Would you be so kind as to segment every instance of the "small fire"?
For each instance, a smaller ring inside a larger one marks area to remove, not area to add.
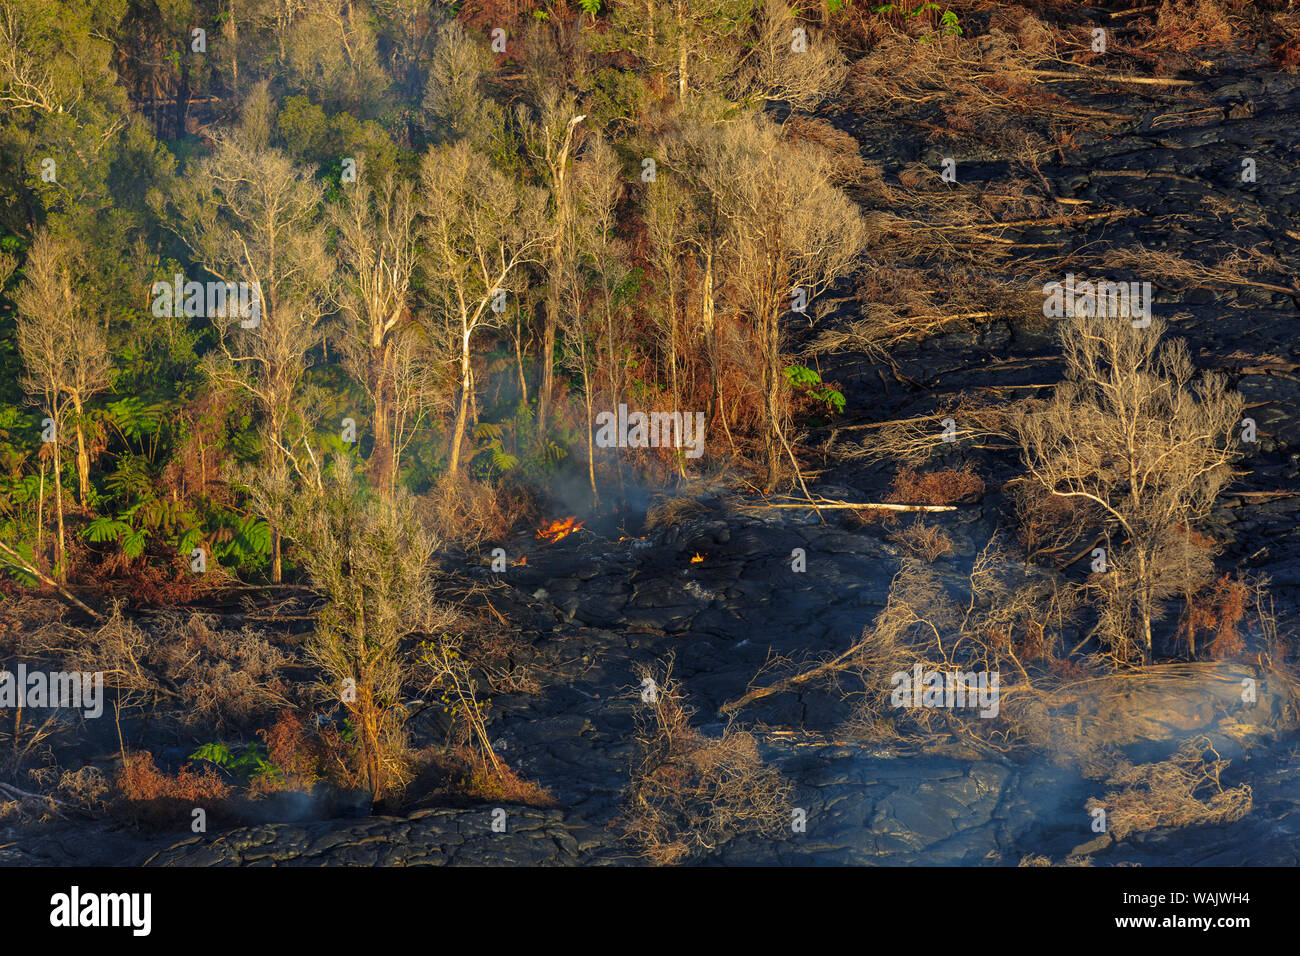
[[[527,565],[527,555],[522,555],[519,560],[515,562],[515,566]]]
[[[697,552],[691,559],[692,564],[696,563],[700,563],[704,562],[705,558],[704,556]]]
[[[574,515],[561,520],[557,520],[537,531],[536,537],[553,543],[582,528],[585,522],[577,521]]]

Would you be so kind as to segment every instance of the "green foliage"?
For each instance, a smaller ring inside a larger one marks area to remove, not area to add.
[[[302,161],[318,166],[322,177],[335,192],[331,197],[336,199],[344,158],[354,158],[361,173],[373,184],[381,182],[385,176],[396,171],[400,160],[398,148],[392,138],[377,122],[370,120],[362,121],[345,112],[330,116],[304,94],[286,98],[276,120],[276,130],[281,142],[290,154]]]
[[[268,759],[266,751],[260,744],[254,743],[241,746],[238,755],[226,744],[218,742],[210,742],[200,746],[188,759],[203,760],[239,777],[248,780],[264,776],[278,777],[282,773],[281,769]]]
[[[813,398],[826,404],[828,408],[837,413],[842,413],[846,402],[844,395],[837,390],[823,386],[821,376],[816,370],[800,365],[792,365],[786,367],[783,371],[787,379],[794,388],[805,390]]]
[[[19,565],[10,562],[4,553],[0,551],[0,569],[6,572],[17,581],[27,587],[34,587],[40,584],[40,580]],[[33,565],[37,563],[34,551],[30,544],[24,540],[15,542],[8,542],[21,557],[25,561]]]
[[[483,422],[479,424],[474,431],[474,440],[481,443],[474,460],[478,462],[486,458],[493,473],[499,475],[519,467],[520,459],[504,449],[502,443],[504,436],[504,430],[501,425]]]
[[[251,237],[226,228],[235,208],[210,201],[223,191],[209,181],[190,207],[201,243],[183,235],[177,200],[221,142],[290,159],[289,177],[314,178],[302,233],[332,235],[321,198],[338,199],[344,158],[355,159],[362,178],[375,185],[391,173],[420,191],[416,162],[430,145],[469,139],[491,165],[529,189],[545,185],[542,141],[531,126],[547,86],[572,89],[586,118],[575,132],[569,160],[580,184],[577,220],[586,221],[587,163],[597,134],[613,147],[625,174],[610,246],[623,261],[608,304],[620,317],[619,342],[594,331],[586,341],[600,361],[588,387],[622,389],[647,403],[664,398],[663,363],[643,320],[662,299],[658,267],[647,273],[641,246],[643,191],[637,178],[641,156],[652,155],[686,176],[696,171],[655,142],[673,98],[679,50],[690,68],[689,113],[704,125],[745,113],[735,61],[752,66],[758,0],[694,0],[675,6],[578,0],[577,9],[540,5],[531,16],[549,23],[530,38],[512,13],[510,55],[488,54],[481,9],[465,19],[472,55],[443,71],[473,75],[455,97],[432,83],[438,28],[456,15],[456,2],[425,10],[384,0],[349,6],[347,18],[314,3],[273,24],[274,3],[203,0],[0,0],[8,43],[0,64],[0,138],[8,161],[0,164],[0,253],[13,258],[0,280],[0,537],[45,568],[53,549],[56,468],[63,485],[67,532],[94,552],[171,565],[200,545],[226,569],[255,574],[269,566],[277,502],[311,487],[311,458],[360,460],[370,449],[340,441],[339,420],[374,421],[365,345],[338,340],[336,300],[319,322],[332,336],[267,376],[288,394],[287,426],[273,438],[291,447],[292,464],[259,487],[243,470],[275,449],[261,399],[229,385],[231,368],[250,372],[261,357],[224,355],[252,337],[199,316],[153,316],[147,289],[177,273],[199,280],[266,267],[255,252],[233,269],[226,248]],[[16,341],[15,297],[31,238],[40,226],[80,242],[75,287],[86,323],[103,323],[112,359],[108,388],[89,400],[80,416],[92,467],[89,493],[82,509],[71,443],[56,450],[40,442],[37,398],[27,393]],[[585,463],[584,409],[563,408],[540,430],[514,382],[514,343],[505,335],[482,339],[507,359],[481,376],[466,469],[481,479],[541,480]],[[418,228],[411,293],[398,307],[399,329],[413,328],[432,399],[402,420],[400,487],[427,490],[447,466],[443,335],[427,306],[438,290],[426,274],[431,238]],[[539,305],[549,254],[539,246],[525,263],[530,294],[518,296],[524,372],[536,402]],[[816,379],[797,384],[834,410],[844,399]],[[206,21],[211,54],[191,55],[188,30]],[[567,77],[568,40],[550,45],[572,27],[574,46],[590,51]],[[579,251],[578,285],[591,281],[589,254]],[[41,160],[58,158],[57,182],[43,181]],[[591,288],[574,288],[576,308],[592,309]],[[828,0],[832,12],[841,13],[852,0]],[[293,248],[292,229],[275,248]],[[276,298],[276,310],[302,303]],[[944,31],[961,31],[946,13]]]
[[[270,556],[273,542],[271,528],[264,520],[249,516],[237,518],[232,527],[223,528],[222,533],[215,535],[213,553],[223,565],[228,565],[238,569],[263,567]]]
[[[105,411],[104,419],[121,433],[128,440],[139,441],[145,437],[158,434],[166,411],[165,407],[160,403],[147,403],[137,396],[128,396],[108,405]]]
[[[909,11],[904,5],[892,3],[871,7],[873,13],[889,15],[898,15],[906,19],[914,19],[924,14],[936,13],[942,8],[938,3],[927,2]],[[950,36],[961,36],[963,32],[956,13],[949,9],[943,12],[939,19],[940,34]],[[831,0],[833,12],[840,8],[835,0]]]

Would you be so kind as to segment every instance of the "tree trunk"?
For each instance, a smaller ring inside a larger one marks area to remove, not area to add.
[[[369,366],[370,387],[375,401],[373,422],[374,438],[368,468],[371,481],[384,497],[389,498],[393,495],[395,479],[395,451],[391,431],[393,396],[388,357],[389,348],[371,350]]]
[[[553,381],[554,352],[559,306],[558,278],[553,271],[559,268],[558,263],[554,263],[545,313],[541,360],[538,403],[537,426],[539,434],[544,433],[549,414]]]
[[[780,312],[781,298],[777,276],[782,254],[778,232],[768,229],[771,240],[768,244],[761,299],[762,347],[764,363],[763,378],[766,423],[764,441],[766,465],[766,489],[769,493],[775,488],[780,468],[779,400],[781,391],[780,342]]]
[[[522,348],[522,317],[517,312],[516,319],[515,349],[522,404],[526,407],[528,402],[528,395]]]
[[[238,46],[238,29],[236,16],[234,8],[234,0],[230,0],[227,10],[227,18],[223,26],[223,33],[227,42],[227,47],[230,51],[231,63],[231,93],[237,101],[239,96],[238,56],[237,52]]]
[[[584,347],[582,355],[582,368],[587,424],[587,441],[589,481],[592,494],[592,509],[598,508],[599,504],[598,492],[594,472],[594,449],[593,410],[590,379],[586,352]]]
[[[764,439],[766,470],[765,490],[770,493],[775,487],[779,472],[780,453],[778,435],[778,426],[780,383],[778,318],[775,309],[768,309],[763,321],[763,348],[764,354],[763,387],[765,395],[765,411],[766,423]]]
[[[681,407],[677,357],[678,347],[677,339],[678,335],[677,295],[675,275],[669,275],[669,302],[670,324],[669,347],[669,369],[670,387],[673,404],[673,412],[682,412]],[[676,457],[679,474],[685,478],[684,455],[679,453]],[[674,436],[675,441],[681,436]]]
[[[702,322],[709,368],[710,384],[708,405],[706,420],[712,423],[718,398],[719,387],[715,335],[715,307],[713,291],[713,265],[714,253],[711,245],[705,256],[705,268],[702,292]]]
[[[462,357],[462,375],[461,390],[453,432],[449,458],[448,474],[454,478],[458,473],[462,443],[468,415],[469,398],[472,387],[472,374],[469,356],[469,340],[467,336],[464,341],[464,349]]]
[[[1153,642],[1151,626],[1151,610],[1150,589],[1148,579],[1148,566],[1145,554],[1138,544],[1139,587],[1138,598],[1145,647],[1144,654],[1144,662],[1151,663],[1153,650]]]
[[[44,515],[43,513],[44,501],[45,473],[45,463],[41,462],[40,477],[38,488],[38,513],[36,551],[39,562],[43,549]]]
[[[82,410],[82,404],[78,398],[74,403],[76,418],[74,425],[77,442],[77,452],[76,461],[78,477],[78,495],[80,503],[83,508],[87,506],[89,491],[89,461],[81,422]]]
[[[687,96],[689,83],[688,68],[689,46],[686,40],[687,33],[685,21],[686,17],[683,2],[679,0],[677,7],[678,33],[677,40],[679,44],[678,65],[678,100],[684,102]]]
[[[186,123],[191,96],[190,81],[190,70],[187,56],[181,56],[180,81],[175,102],[175,112],[174,117],[176,138],[182,138],[186,132]]]
[[[63,508],[59,442],[56,424],[55,453],[54,469],[57,525],[57,565],[55,577],[61,583],[66,583],[66,553]]]

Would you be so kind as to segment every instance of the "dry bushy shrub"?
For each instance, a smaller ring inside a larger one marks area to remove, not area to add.
[[[645,532],[671,528],[686,520],[699,517],[708,513],[708,507],[695,498],[683,496],[667,497],[658,497],[647,511],[643,527]]]
[[[1003,228],[995,223],[1004,215],[1013,220],[1033,217],[995,211],[991,200],[988,209],[959,209],[949,186],[939,193],[931,189],[929,195],[942,198],[916,210],[895,207],[891,212],[876,210],[866,216],[875,237],[866,250],[881,266],[863,273],[855,291],[861,314],[819,330],[813,346],[818,353],[860,349],[884,360],[896,349],[949,333],[968,332],[989,321],[1005,319],[1024,329],[1042,324],[1041,295],[1035,298],[1027,283],[1010,283],[990,269],[1004,254],[1007,246],[993,241]]]
[[[1067,376],[1047,402],[1026,402],[1017,408],[1014,419],[1026,467],[1033,480],[1054,496],[1087,501],[1100,509],[1108,569],[1089,580],[1102,620],[1097,637],[1118,660],[1151,659],[1154,650],[1152,624],[1160,615],[1163,601],[1174,595],[1191,593],[1210,573],[1209,557],[1193,530],[1234,476],[1232,464],[1240,456],[1236,433],[1244,402],[1221,375],[1196,376],[1184,341],[1161,344],[1166,322],[1154,317],[1147,328],[1134,328],[1129,319],[1074,317],[1061,325]]]
[[[7,653],[23,654],[26,643],[50,626],[61,622],[68,612],[67,606],[58,601],[33,595],[26,591],[18,591],[11,596],[6,595],[0,602],[0,647]]]
[[[997,30],[1014,37],[1014,42],[1017,48],[1025,53],[1035,55],[1056,55],[1057,37],[1052,28],[1022,7],[1012,4],[998,3],[991,13],[989,22],[990,32]]]
[[[1129,21],[1134,33],[1132,48],[1147,63],[1154,57],[1156,70],[1166,72],[1195,67],[1206,70],[1213,62],[1205,58],[1232,52],[1256,50],[1261,43],[1267,45],[1272,61],[1281,67],[1294,69],[1297,55],[1296,12],[1292,0],[1163,0],[1157,5],[1137,8],[1138,16]]]
[[[1009,33],[995,26],[976,41],[968,37],[940,36],[919,39],[897,29],[880,37],[868,54],[850,68],[846,85],[848,100],[854,107],[887,117],[913,114],[922,109],[947,127],[934,126],[939,132],[998,143],[998,147],[1024,159],[1043,154],[1050,144],[1044,133],[1056,126],[1068,131],[1088,121],[1089,114],[1055,94],[1042,83],[1034,70],[1051,55],[1042,35],[1033,31]],[[1030,125],[1029,118],[1036,118],[1039,128]],[[1022,47],[1022,37],[1034,48]]]
[[[105,808],[113,793],[113,781],[98,766],[86,765],[75,771],[63,771],[59,775],[55,791],[58,798],[92,812],[96,812]]]
[[[924,739],[945,732],[1000,748],[1016,742],[1031,742],[1043,697],[1062,682],[1053,665],[1069,652],[1064,630],[1073,618],[1075,599],[1071,591],[1058,589],[1048,578],[1027,572],[994,539],[977,556],[966,583],[963,607],[935,573],[907,559],[894,579],[886,606],[843,663],[854,675],[853,691],[862,686],[848,729],[863,737],[900,736]],[[980,718],[976,709],[961,710],[897,708],[893,701],[892,674],[909,671],[920,661],[924,671],[998,674],[998,715]]]
[[[824,118],[796,115],[789,116],[782,128],[783,135],[786,139],[809,143],[826,152],[831,158],[831,176],[837,184],[850,186],[862,183],[872,173],[860,153],[861,147],[857,140],[849,134],[836,128]]]
[[[914,557],[904,558],[890,588],[885,607],[847,650],[833,657],[792,669],[791,675],[756,688],[722,707],[724,714],[771,694],[808,687],[825,687],[853,702],[853,712],[844,729],[848,735],[869,740],[903,740],[922,745],[951,741],[1005,751],[1021,745],[1037,746],[1044,740],[1040,724],[1055,719],[1050,712],[1051,694],[1076,676],[1057,667],[1069,655],[1068,630],[1073,624],[1077,602],[1075,593],[1012,558],[995,538],[978,554],[963,588],[950,587],[935,568]],[[899,706],[895,701],[895,673],[911,674],[918,663],[924,672],[998,675],[997,714],[983,717],[975,703],[962,708]]]
[[[421,512],[428,524],[443,540],[468,548],[476,548],[486,541],[501,541],[520,525],[535,525],[542,513],[541,502],[535,490],[506,476],[495,483],[479,481],[463,475],[455,479],[443,479],[421,500]]]
[[[1107,831],[1118,841],[1133,833],[1159,828],[1230,822],[1242,819],[1252,809],[1252,790],[1246,783],[1226,790],[1219,778],[1230,762],[1221,758],[1207,737],[1201,736],[1188,741],[1175,755],[1164,761],[1136,766],[1123,763],[1106,781],[1106,786],[1121,788],[1107,791],[1102,798],[1090,798],[1086,806],[1089,811],[1100,808],[1106,811]]]
[[[1155,24],[1150,36],[1149,45],[1182,53],[1190,53],[1197,50],[1220,49],[1231,46],[1237,33],[1233,21],[1223,4],[1214,0],[1164,0],[1157,11]]]
[[[892,491],[883,499],[889,503],[899,503],[941,505],[950,504],[981,495],[985,489],[984,481],[975,473],[971,464],[967,463],[957,467],[948,467],[924,473],[908,468],[903,469],[896,473]]]
[[[172,775],[158,768],[150,751],[142,751],[129,756],[119,770],[116,780],[120,811],[139,824],[164,827],[189,822],[193,808],[202,808],[211,816],[214,811],[220,812],[231,793],[231,785],[209,766],[195,772],[188,764]]]
[[[1019,867],[1050,867],[1055,865],[1048,856],[1031,854],[1023,857],[1018,864]],[[1086,855],[1069,855],[1060,865],[1071,867],[1091,867],[1093,863],[1091,857]]]
[[[443,754],[438,762],[448,775],[457,797],[483,803],[514,804],[543,808],[557,806],[555,799],[544,787],[523,778],[498,757],[495,761],[488,761],[479,749],[463,745],[451,748]]]
[[[841,441],[834,449],[846,459],[905,466],[914,471],[952,449],[1001,450],[1015,449],[1017,445],[1011,426],[1013,406],[1009,407],[1003,402],[963,396],[954,406],[948,406],[937,412],[865,425],[856,445]],[[955,444],[946,440],[945,419],[953,420]]]
[[[203,724],[220,729],[230,726],[245,726],[267,711],[287,705],[290,689],[280,673],[293,659],[269,641],[262,631],[246,626],[239,630],[218,628],[216,616],[172,611],[158,616],[147,627],[124,616],[116,605],[104,623],[95,629],[64,636],[76,642],[61,655],[69,669],[104,673],[105,685],[118,691],[123,705],[162,707],[187,726]]]
[[[1294,73],[1300,65],[1300,10],[1291,10],[1284,12],[1276,12],[1271,15],[1270,29],[1265,31],[1270,44],[1270,59],[1279,68]]]
[[[1028,560],[1048,558],[1063,559],[1076,557],[1088,531],[1097,527],[1097,517],[1089,503],[1052,495],[1036,483],[1018,479],[1009,483],[1004,489],[1011,501],[1016,521],[1017,540]]]
[[[636,737],[637,754],[619,823],[626,838],[633,842],[646,860],[658,866],[682,862],[699,852],[712,850],[723,840],[747,832],[776,838],[790,821],[790,786],[779,772],[763,763],[752,734],[728,726],[718,738],[706,737],[690,725],[694,711],[684,702],[681,687],[672,677],[670,662],[658,684],[649,713],[638,715]]]
[[[255,790],[311,790],[319,781],[327,779],[347,790],[359,785],[354,775],[346,773],[338,780],[339,775],[331,772],[338,765],[337,754],[345,749],[318,731],[309,730],[301,716],[291,710],[283,710],[270,727],[258,730],[257,734],[266,746],[267,758],[280,772],[259,775],[253,782]],[[346,769],[346,761],[338,769]]]
[[[1263,282],[1250,276],[1269,272],[1290,279],[1291,271],[1286,265],[1266,250],[1256,246],[1236,250],[1214,263],[1203,263],[1164,249],[1152,249],[1139,245],[1134,247],[1107,250],[1097,260],[1102,268],[1112,275],[1118,272],[1126,272],[1177,291],[1196,288],[1251,286],[1285,294],[1294,294],[1294,286]],[[1220,211],[1233,211],[1235,207],[1219,206]],[[1078,273],[1077,280],[1081,281],[1086,277]]]
[[[1186,642],[1190,656],[1196,656],[1199,636],[1202,646],[1212,658],[1220,659],[1237,656],[1247,647],[1239,628],[1246,614],[1251,592],[1249,584],[1238,575],[1234,578],[1225,573],[1211,585],[1191,595],[1186,602],[1176,638],[1180,642]],[[1205,647],[1205,636],[1211,639]]]
[[[939,558],[953,554],[955,550],[954,543],[942,528],[930,525],[919,520],[892,535],[890,539],[904,548],[907,552],[928,562],[933,562]]]

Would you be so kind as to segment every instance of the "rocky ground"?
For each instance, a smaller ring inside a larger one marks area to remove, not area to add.
[[[423,808],[401,818],[377,816],[266,824],[197,836],[129,833],[106,826],[49,826],[0,848],[0,863],[95,863],[167,865],[619,864],[635,858],[609,825],[628,777],[640,666],[675,654],[675,668],[706,732],[719,730],[718,706],[742,693],[771,653],[801,658],[846,648],[882,606],[900,553],[882,524],[860,527],[795,511],[744,512],[730,498],[704,498],[698,511],[667,529],[645,530],[635,512],[545,547],[525,536],[516,543],[529,560],[499,576],[472,569],[495,587],[492,598],[548,675],[540,694],[495,699],[490,733],[511,766],[555,795],[557,809],[507,808],[506,832],[492,832],[491,808]],[[1236,824],[1187,828],[1092,843],[1083,806],[1098,784],[1041,759],[1029,763],[873,749],[833,739],[842,704],[825,694],[776,694],[741,714],[757,730],[765,755],[795,783],[794,804],[807,810],[808,831],[779,841],[738,838],[719,847],[706,862],[726,864],[1013,864],[1038,854],[1059,862],[1081,845],[1096,864],[1298,864],[1300,856],[1300,740],[1287,736],[1244,752],[1219,730],[1222,713],[1192,714],[1167,701],[1170,737],[1204,729],[1232,761],[1225,783],[1250,783],[1255,809]],[[1276,258],[1278,270],[1254,276],[1260,284],[1294,288],[1300,235],[1300,171],[1296,159],[1300,77],[1229,64],[1187,87],[1132,90],[1112,85],[1060,89],[1077,102],[1131,118],[1100,125],[1038,166],[1052,193],[1079,209],[1116,215],[1008,230],[1005,237],[1066,252],[1108,247],[1168,250],[1208,264],[1240,246],[1258,246]],[[1262,439],[1212,520],[1227,564],[1269,574],[1284,627],[1300,607],[1300,378],[1299,295],[1241,283],[1198,289],[1157,282],[1156,312],[1189,342],[1197,366],[1227,371],[1246,398]],[[930,412],[957,393],[1019,395],[1059,379],[1058,350],[1045,333],[996,319],[896,352],[892,369],[851,350],[820,358],[823,378],[838,382],[849,404],[834,433],[814,430],[807,440],[841,451],[854,442],[852,425]],[[877,121],[845,109],[831,119],[860,140],[863,156],[888,178],[905,165],[955,154],[964,184],[995,184],[1021,174],[993,145],[936,143],[922,129]],[[1014,457],[970,450],[989,479],[983,499],[936,518],[969,555],[1005,520],[999,481],[1014,473]],[[889,473],[831,454],[814,490],[833,499],[880,500]],[[1240,182],[1241,159],[1256,160],[1257,182]],[[793,548],[806,549],[807,572],[791,571]],[[834,324],[851,305],[818,320]]]

